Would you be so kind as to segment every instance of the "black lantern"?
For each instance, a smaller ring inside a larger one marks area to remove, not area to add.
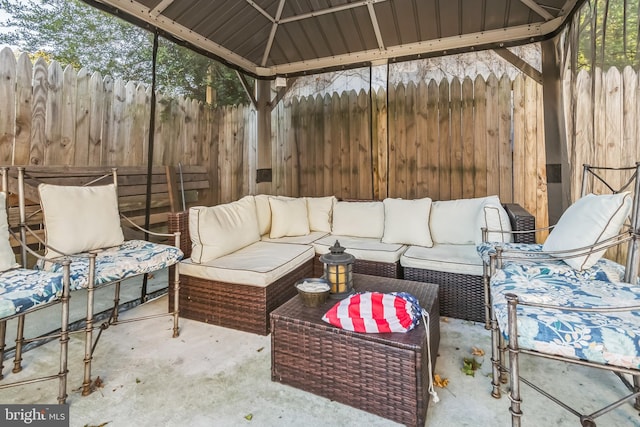
[[[340,246],[337,240],[334,245],[330,248],[330,252],[320,256],[320,260],[324,265],[324,273],[323,277],[330,283],[330,297],[334,299],[341,299],[353,293],[353,265],[355,261],[355,257],[345,252],[345,248]]]

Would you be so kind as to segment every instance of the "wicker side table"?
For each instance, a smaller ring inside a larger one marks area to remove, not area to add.
[[[424,426],[429,399],[428,388],[428,359],[426,330],[422,322],[417,328],[407,333],[371,334],[354,333],[337,328],[322,321],[321,317],[337,300],[329,300],[320,307],[309,308],[302,305],[300,298],[296,296],[271,313],[272,380],[277,381],[334,400],[403,424],[413,426]],[[376,291],[381,292],[406,291],[416,296],[422,305],[430,314],[430,336],[432,367],[435,367],[439,341],[438,286],[426,283],[354,274],[354,288],[358,291]]]

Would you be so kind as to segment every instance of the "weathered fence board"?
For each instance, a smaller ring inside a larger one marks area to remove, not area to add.
[[[15,89],[16,85],[16,60],[12,51],[8,48],[0,49],[0,101],[6,106],[2,109],[7,113],[0,115],[0,162],[7,164],[12,162],[13,143],[15,136],[15,126],[16,122],[15,101],[16,93]]]
[[[326,94],[296,99],[284,98],[272,112],[272,192],[285,195],[312,196],[335,195],[342,198],[429,197],[437,200],[498,194],[504,202],[515,201],[536,214],[539,225],[546,222],[546,179],[540,86],[526,77],[491,76],[460,80],[424,80],[367,91]],[[208,168],[211,187],[201,193],[208,204],[228,202],[255,191],[257,148],[256,112],[251,106],[213,107],[194,101],[157,94],[155,128],[149,129],[150,88],[68,67],[63,71],[58,63],[47,64],[41,58],[32,65],[25,54],[17,60],[2,61],[0,72],[9,74],[13,82],[0,82],[3,109],[0,115],[0,160],[6,164],[99,166],[104,165],[133,166],[146,164],[149,133],[154,132],[154,165],[202,165]],[[575,86],[584,90],[575,106],[569,152],[574,170],[584,162],[595,163],[602,158],[609,166],[637,156],[638,124],[633,119],[639,113],[638,76],[633,70],[596,72],[594,84],[579,74]],[[15,58],[5,48],[3,54]]]

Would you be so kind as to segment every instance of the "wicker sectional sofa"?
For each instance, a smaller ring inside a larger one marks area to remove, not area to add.
[[[484,322],[485,304],[482,277],[482,261],[475,248],[482,238],[481,228],[509,231],[533,230],[533,217],[517,205],[501,205],[497,196],[482,198],[432,202],[429,198],[412,200],[388,199],[381,201],[342,201],[332,197],[304,197],[296,198],[262,195],[250,196],[231,203],[210,207],[192,207],[188,211],[169,214],[169,231],[181,231],[181,248],[187,258],[180,263],[180,315],[187,318],[261,334],[269,334],[269,312],[296,294],[294,282],[305,277],[318,277],[322,275],[322,265],[318,259],[337,241],[357,258],[353,269],[357,273],[435,283],[440,285],[441,315]],[[518,234],[520,241],[532,241],[533,234]],[[493,234],[494,239],[503,239],[503,234]]]

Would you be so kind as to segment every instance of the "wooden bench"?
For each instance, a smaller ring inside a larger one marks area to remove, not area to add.
[[[209,179],[207,168],[202,165],[181,166],[182,174],[177,166],[156,166],[152,168],[151,202],[148,228],[152,230],[167,230],[167,213],[182,211],[184,206],[198,204],[210,204]],[[43,237],[42,217],[37,186],[39,182],[60,185],[83,185],[101,176],[112,168],[108,166],[90,167],[51,166],[30,166],[25,168],[30,178],[25,178],[25,194],[27,201],[26,210],[27,224],[34,229],[40,229],[41,237]],[[139,226],[145,226],[147,167],[143,166],[117,167],[119,203],[120,212]],[[11,196],[7,202],[10,227],[17,227],[19,223],[19,210],[16,196]],[[17,172],[13,167],[9,173],[9,192],[17,195]],[[30,244],[38,243],[32,236],[26,243]],[[12,238],[12,247],[17,248],[20,244]],[[125,236],[131,238],[140,236]]]

